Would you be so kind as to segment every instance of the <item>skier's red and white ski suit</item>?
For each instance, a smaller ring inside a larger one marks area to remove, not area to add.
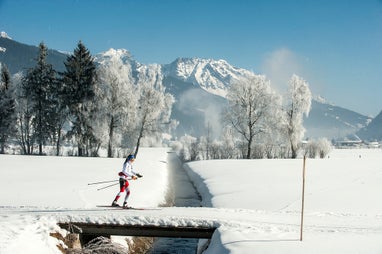
[[[122,194],[126,191],[126,195],[125,198],[124,203],[126,203],[128,198],[130,194],[129,182],[128,181],[129,179],[133,179],[137,177],[136,174],[137,174],[133,169],[132,163],[129,162],[131,161],[128,161],[123,164],[123,168],[121,172],[119,172],[119,176],[120,176],[119,180],[120,186],[120,190],[116,197],[115,196],[115,201],[119,201],[118,200]]]

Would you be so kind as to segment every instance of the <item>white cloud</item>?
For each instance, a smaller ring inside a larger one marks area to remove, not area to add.
[[[271,82],[273,88],[277,90],[283,94],[287,88],[288,81],[294,73],[302,77],[302,61],[300,57],[292,51],[287,48],[280,48],[266,55],[262,65],[262,71]]]

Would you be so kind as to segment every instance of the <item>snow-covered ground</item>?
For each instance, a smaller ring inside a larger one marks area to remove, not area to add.
[[[205,253],[345,253],[382,253],[382,203],[379,199],[382,195],[382,150],[333,150],[328,159],[306,159],[305,215],[304,222],[303,241],[299,241],[300,231],[302,180],[302,172],[303,164],[302,160],[239,160],[199,161],[187,164],[193,171],[192,175],[202,193],[205,204],[218,208],[237,208],[253,210],[253,219],[258,223],[249,223],[249,226],[234,230],[227,228],[218,228],[219,233],[214,234],[212,247]],[[243,217],[243,222],[248,218]]]
[[[302,179],[302,160],[234,160],[200,161],[189,163],[185,166],[203,198],[204,205],[212,208],[166,208],[150,211],[113,210],[97,208],[96,205],[109,205],[118,190],[116,186],[97,192],[98,186],[86,183],[115,179],[124,159],[60,157],[16,156],[0,155],[0,253],[30,253],[60,253],[56,247],[57,240],[49,236],[50,231],[58,230],[57,221],[75,220],[85,222],[188,225],[212,225],[218,227],[213,236],[210,246],[205,253],[376,253],[382,253],[382,203],[379,199],[382,195],[382,149],[373,150],[333,150],[328,159],[308,159],[306,163],[306,186],[304,228],[303,241],[299,241]],[[168,183],[167,166],[167,149],[157,148],[142,149],[135,163],[136,170],[142,173],[144,177],[132,183],[130,205],[152,207],[164,202]]]

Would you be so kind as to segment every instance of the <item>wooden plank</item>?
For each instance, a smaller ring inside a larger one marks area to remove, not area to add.
[[[216,228],[214,227],[177,227],[171,226],[149,225],[122,225],[106,224],[84,223],[78,223],[72,222],[70,223],[57,223],[61,228],[68,229],[75,229],[77,228],[81,229],[81,232],[74,232],[86,235],[110,235],[133,236],[162,237],[189,238],[203,238],[208,239],[212,237],[212,235]]]

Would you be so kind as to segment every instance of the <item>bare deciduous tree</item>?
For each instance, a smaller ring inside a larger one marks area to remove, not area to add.
[[[270,86],[270,82],[266,80],[264,76],[259,75],[233,84],[229,89],[227,96],[229,102],[229,106],[225,112],[225,121],[232,126],[235,131],[242,137],[246,150],[245,158],[250,159],[252,155],[252,148],[256,136],[269,130],[270,126],[268,121],[276,103],[276,96]]]

